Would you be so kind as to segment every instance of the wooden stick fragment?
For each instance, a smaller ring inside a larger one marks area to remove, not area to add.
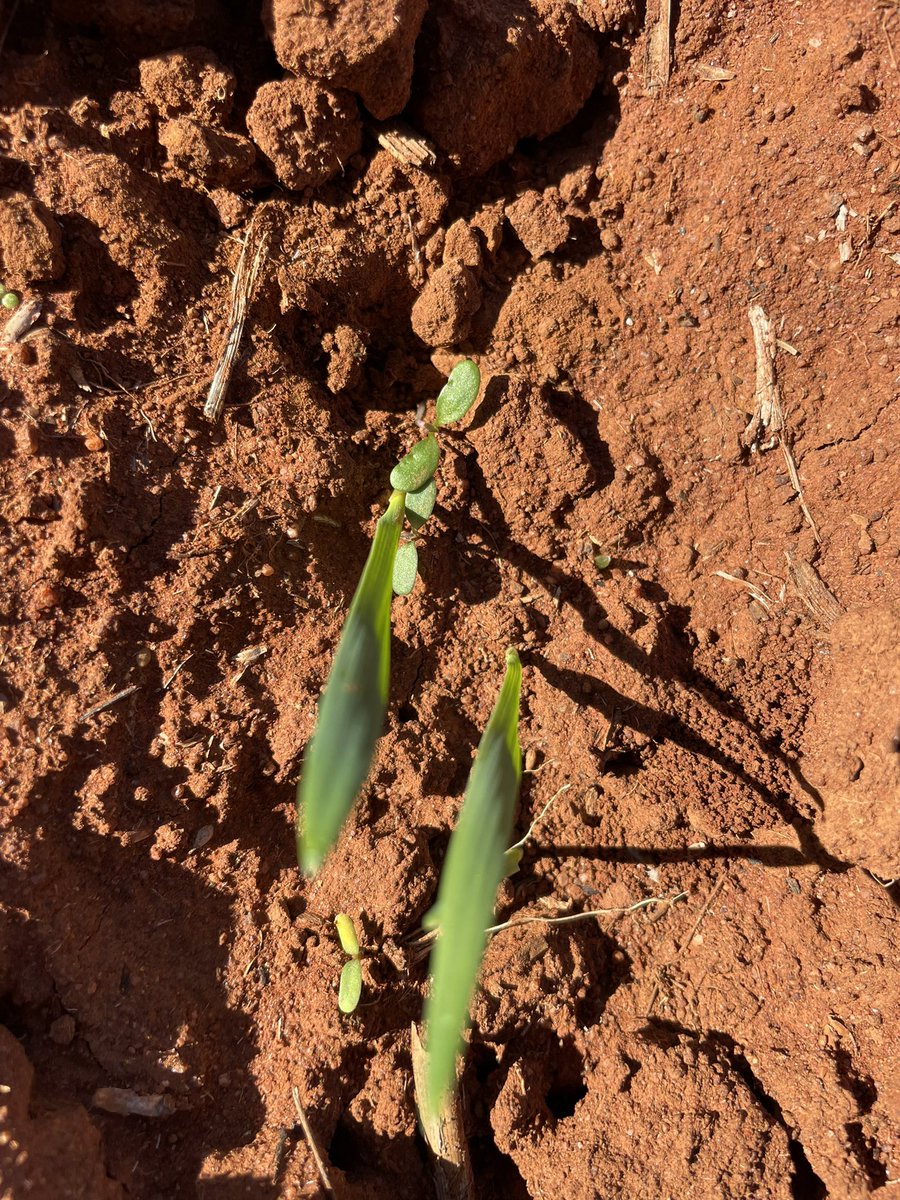
[[[220,419],[236,361],[245,323],[247,307],[255,286],[268,245],[268,234],[264,234],[256,242],[256,222],[251,222],[240,255],[232,283],[230,320],[225,344],[209,389],[203,411],[205,417],[214,422]]]
[[[106,699],[94,705],[79,716],[78,721],[83,722],[100,713],[124,699],[129,697],[135,693],[140,689],[140,685],[130,685],[114,694]]]
[[[645,91],[654,96],[665,87],[669,80],[671,61],[671,34],[672,0],[659,0],[659,14],[649,34],[645,67]]]
[[[786,427],[775,370],[775,357],[778,345],[770,320],[760,305],[752,305],[747,313],[753,330],[756,359],[756,384],[754,412],[743,434],[744,445],[754,451],[766,451],[777,445],[781,446],[791,484],[817,543],[822,542],[818,529],[806,502]]]
[[[420,168],[433,166],[437,161],[437,154],[432,144],[422,137],[411,128],[400,122],[392,121],[376,127],[375,136],[379,145],[402,163]]]
[[[804,603],[820,624],[827,628],[833,625],[842,612],[840,603],[822,581],[815,569],[810,563],[795,559],[791,553],[786,550],[785,555],[791,580]]]
[[[298,1119],[311,1152],[322,1184],[327,1193],[334,1194],[334,1190],[304,1109],[300,1100],[298,1087],[292,1086],[292,1097]]]
[[[471,1200],[474,1187],[474,1180],[463,1123],[462,1105],[458,1093],[446,1099],[439,1114],[427,1116],[428,1109],[424,1102],[425,1092],[425,1068],[426,1058],[418,1028],[414,1022],[411,1026],[411,1053],[415,1096],[423,1135],[433,1160],[435,1182],[438,1200]]]

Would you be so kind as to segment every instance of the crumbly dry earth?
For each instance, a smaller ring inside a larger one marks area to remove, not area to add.
[[[570,925],[526,924],[491,940],[462,1083],[479,1197],[889,1198],[900,1177],[896,885],[900,873],[897,460],[900,366],[900,11],[888,0],[759,1],[680,6],[668,87],[646,91],[647,26],[628,0],[267,1],[23,0],[5,7],[0,116],[0,281],[41,307],[30,329],[0,339],[0,905],[0,1191],[16,1200],[304,1197],[321,1187],[291,1099],[295,1087],[340,1197],[403,1200],[435,1194],[412,1103],[409,1026],[420,1014],[428,967],[411,945],[430,899],[471,758],[513,643],[525,662],[522,738],[528,755],[519,829],[557,796],[499,901],[501,918],[624,908],[649,897],[685,897]],[[313,883],[297,875],[291,802],[319,695],[394,461],[416,438],[416,413],[463,353],[481,363],[484,396],[465,427],[446,436],[437,513],[420,548],[421,582],[394,606],[392,702],[376,768],[340,846]],[[249,228],[267,247],[221,421],[204,420],[203,403],[228,331],[232,275]],[[757,402],[752,305],[771,320],[784,424],[780,437],[743,437]],[[335,1005],[342,956],[330,923],[341,909],[355,917],[365,950],[363,1004],[347,1019]],[[131,1089],[156,1115],[119,1115],[94,1102],[99,1088]],[[430,140],[434,154],[383,148],[386,121]]]

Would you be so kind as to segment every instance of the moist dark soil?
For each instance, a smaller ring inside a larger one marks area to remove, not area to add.
[[[413,950],[510,643],[524,661],[522,831],[556,797],[499,900],[499,919],[614,910],[575,925],[525,924],[490,941],[461,1085],[477,1198],[887,1199],[900,1178],[896,884],[900,869],[898,422],[900,418],[900,13],[895,2],[754,0],[673,6],[671,78],[655,87],[647,68],[657,0],[505,0],[232,0],[6,0],[0,22],[0,281],[23,301],[0,325],[0,1191],[12,1200],[253,1200],[324,1195],[292,1094],[303,1106],[338,1197],[392,1200],[438,1195],[411,1094],[410,1024],[420,1017],[428,963]],[[417,417],[464,354],[482,368],[481,403],[445,443],[436,514],[424,532],[416,590],[395,602],[390,712],[374,771],[338,847],[312,882],[295,865],[293,796],[320,693],[395,461],[418,436]],[[246,240],[264,251],[220,419],[202,413],[229,332],[234,271]],[[337,911],[354,917],[365,953],[363,1002],[350,1018],[338,1012]],[[782,409],[750,433],[771,364]],[[771,324],[771,354],[753,340],[756,308]]]

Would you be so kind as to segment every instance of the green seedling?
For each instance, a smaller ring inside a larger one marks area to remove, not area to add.
[[[521,666],[517,653],[511,648],[506,655],[506,671],[500,694],[484,732],[468,782],[459,819],[450,840],[440,879],[436,904],[426,918],[425,926],[439,929],[431,961],[432,986],[425,1009],[427,1059],[424,1104],[430,1114],[438,1113],[456,1084],[456,1060],[461,1048],[499,886],[507,871],[507,856],[522,770],[518,732]]]
[[[598,553],[593,556],[593,560],[597,568],[602,571],[606,569],[610,566],[612,559],[608,553]]]
[[[341,1012],[348,1014],[354,1012],[360,1000],[362,985],[362,977],[360,959],[360,948],[353,921],[347,914],[342,913],[337,915],[334,922],[341,946],[348,958],[342,970],[339,985],[338,1005]]]
[[[12,311],[19,307],[20,302],[20,298],[15,292],[6,291],[2,284],[0,286],[0,305],[7,310]]]
[[[441,452],[435,431],[451,420],[460,420],[476,400],[480,379],[477,364],[467,360],[456,365],[438,399],[438,417],[425,437],[406,454],[390,473],[393,490],[386,512],[380,517],[370,552],[349,609],[328,680],[320,701],[317,726],[308,748],[297,795],[297,845],[299,865],[310,875],[317,871],[334,843],[367,777],[384,724],[388,699],[390,664],[390,621],[392,593],[406,595],[413,590],[418,566],[418,553],[414,541],[400,539],[406,520],[416,533],[432,513],[436,495],[434,476]]]

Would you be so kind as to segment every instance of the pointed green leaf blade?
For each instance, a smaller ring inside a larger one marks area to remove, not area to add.
[[[441,927],[431,961],[432,985],[425,1009],[427,1033],[426,1104],[436,1113],[446,1095],[456,1084],[456,1057],[460,1050],[486,942],[486,928],[491,924],[498,887],[507,870],[506,851],[510,840],[521,775],[521,757],[518,734],[521,665],[514,649],[507,651],[505,679],[482,739],[470,776],[457,825],[451,837],[439,885],[437,901]]]
[[[399,545],[395,558],[392,585],[394,594],[398,596],[405,596],[411,593],[415,584],[418,568],[418,554],[416,546],[412,541]]]
[[[369,771],[386,713],[390,662],[390,613],[393,567],[403,519],[403,492],[395,493],[385,514],[380,518],[370,552],[348,612],[331,671],[320,702],[317,727],[307,751],[297,795],[298,807],[297,838],[299,863],[306,873],[314,873],[336,840]]]
[[[439,427],[462,420],[476,401],[480,386],[480,370],[476,363],[468,358],[455,365],[437,399],[435,425]]]
[[[361,966],[358,959],[352,959],[344,965],[341,973],[339,985],[338,1005],[341,1012],[349,1014],[355,1011],[361,997],[362,981]]]
[[[424,487],[418,491],[406,493],[406,515],[407,519],[414,530],[420,529],[432,514],[436,501],[437,491],[436,482],[432,478]]]
[[[392,488],[406,492],[417,492],[424,488],[434,475],[440,458],[440,449],[434,434],[429,434],[426,438],[415,444],[412,448],[397,464],[391,472],[390,480]]]

